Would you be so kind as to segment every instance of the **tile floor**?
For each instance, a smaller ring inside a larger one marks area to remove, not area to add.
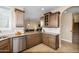
[[[61,47],[59,49],[55,50],[42,43],[31,48],[24,51],[22,52],[25,53],[29,53],[27,52],[32,53],[39,53],[37,52],[42,53],[79,53],[79,45],[77,44],[73,44],[63,41],[62,42]]]

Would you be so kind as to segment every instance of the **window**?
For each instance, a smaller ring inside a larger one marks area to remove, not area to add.
[[[0,30],[9,29],[10,29],[11,23],[11,11],[9,7],[0,6]]]

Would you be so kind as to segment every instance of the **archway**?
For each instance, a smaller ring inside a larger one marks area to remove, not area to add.
[[[78,25],[79,21],[78,18],[79,18],[78,14],[79,16],[79,7],[77,6],[73,6],[71,7],[70,7],[66,9],[62,12],[61,19],[61,32],[60,37],[61,35],[61,40],[62,40],[72,43],[79,43],[79,39],[78,39],[79,37],[78,34],[79,36],[78,32],[79,34],[78,30],[79,28],[78,27],[79,23]],[[76,33],[73,33],[74,30]],[[76,20],[76,21],[73,20],[77,19]],[[77,15],[77,16],[76,17],[76,15]],[[75,18],[74,19],[74,17],[75,17]],[[77,29],[74,29],[75,28]]]

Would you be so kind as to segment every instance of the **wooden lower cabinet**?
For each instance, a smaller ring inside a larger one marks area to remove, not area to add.
[[[59,48],[59,36],[57,35],[58,36],[50,35],[49,40],[49,45],[50,47],[55,49]]]
[[[47,45],[49,45],[49,39],[48,34],[43,34],[42,37],[43,35],[42,39],[43,37],[43,43]]]
[[[56,35],[47,34],[43,34],[43,43],[52,48],[55,49],[59,48],[59,35],[54,36]]]
[[[36,45],[41,43],[42,42],[41,35],[42,34],[32,34],[27,36],[26,35],[26,40],[27,44],[26,42],[27,46],[26,44],[27,48],[30,48]]]
[[[3,53],[10,52],[10,39],[6,39],[1,41],[0,42],[0,54],[2,52]]]
[[[55,49],[55,39],[53,38],[49,38],[49,45],[50,47]]]

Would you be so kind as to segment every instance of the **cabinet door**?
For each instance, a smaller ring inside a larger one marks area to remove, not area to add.
[[[23,18],[24,19],[23,15],[24,17],[24,12],[18,9],[15,10],[16,20],[16,27],[23,27],[25,25],[23,24],[24,22]]]
[[[43,34],[43,43],[47,45],[49,45],[49,36],[47,34]]]
[[[31,48],[33,46],[33,42],[34,38],[32,36],[31,34],[31,36],[27,36],[26,46],[27,48]]]
[[[0,41],[0,52],[10,52],[10,40],[9,39],[5,39],[7,40]]]
[[[55,49],[59,48],[59,41],[58,36],[56,36],[50,35],[49,40],[49,45],[50,47]]]
[[[49,40],[49,45],[50,47],[55,49],[55,37],[50,37]]]
[[[39,34],[31,34],[33,35],[29,35],[28,34],[27,39],[26,43],[27,41],[26,45],[27,43],[27,48],[30,48],[36,45],[41,43],[42,40],[41,39]]]
[[[49,25],[51,27],[58,27],[59,25],[59,15],[57,14],[53,14],[53,16],[52,14],[50,18]]]
[[[36,44],[34,45],[39,44],[42,42],[41,34],[34,34],[35,41],[34,39],[35,43]]]
[[[43,41],[44,44],[49,45],[49,43],[48,38],[44,38]]]
[[[55,12],[57,13],[49,13],[46,15],[45,16],[45,26],[48,27],[59,27],[59,16],[60,12]]]

